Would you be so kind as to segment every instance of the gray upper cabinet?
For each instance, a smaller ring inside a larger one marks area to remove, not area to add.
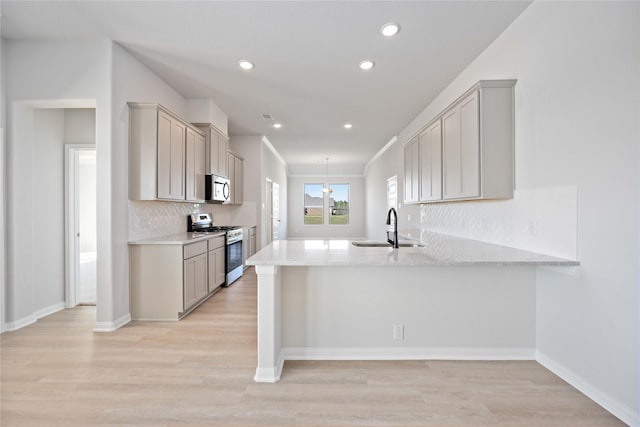
[[[226,155],[229,145],[229,138],[211,124],[194,123],[194,125],[204,133],[206,137],[206,173],[223,177],[230,178],[227,169],[227,160]]]
[[[420,182],[419,189],[421,202],[435,201],[442,199],[442,130],[441,121],[438,120],[430,126],[419,135],[419,167]]]
[[[180,200],[184,200],[185,196],[185,159],[186,125],[182,122],[163,111],[159,110],[158,115],[157,158],[157,199]]]
[[[404,199],[405,203],[414,203],[419,201],[419,137],[415,137],[405,145],[404,150]]]
[[[186,186],[186,192],[185,199],[190,202],[194,202],[203,203],[205,198],[205,157],[205,137],[189,128],[186,129],[186,164],[185,168]]]
[[[150,103],[128,103],[129,107],[129,199],[134,200],[163,200],[200,202],[204,200],[205,144],[205,137],[198,129],[189,125],[177,116],[158,104]]]
[[[244,161],[243,159],[233,154],[229,150],[226,154],[227,171],[230,182],[230,195],[228,200],[223,204],[230,205],[238,205],[243,203]]]
[[[405,203],[451,201],[460,200],[512,198],[514,189],[514,87],[517,80],[491,80],[479,82],[467,91],[431,122],[405,145]],[[419,179],[415,174],[415,158],[418,158]],[[417,155],[415,150],[416,140],[419,147]],[[417,186],[419,197],[414,196]]]
[[[478,100],[478,92],[474,91],[442,116],[443,135],[442,139],[443,187],[443,198],[447,200],[480,197],[480,146]]]

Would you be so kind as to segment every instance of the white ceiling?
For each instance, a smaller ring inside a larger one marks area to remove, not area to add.
[[[37,2],[2,0],[2,37],[14,39],[105,37],[120,43],[186,98],[211,98],[229,117],[229,134],[265,134],[288,164],[291,174],[324,173],[324,165],[317,164],[320,159],[330,157],[331,173],[362,173],[365,165],[393,136],[398,134],[430,101],[506,28],[531,3],[516,1],[338,1],[255,2],[233,1],[143,1],[139,2],[87,1],[53,1]],[[384,39],[379,32],[380,25],[391,21],[399,23],[402,31],[394,38]],[[376,68],[367,72],[360,71],[357,64],[364,58],[375,60]],[[284,125],[276,131],[260,116],[267,112]],[[238,59],[250,59],[257,67],[248,73],[237,66]],[[354,124],[348,132],[342,127],[347,121]]]

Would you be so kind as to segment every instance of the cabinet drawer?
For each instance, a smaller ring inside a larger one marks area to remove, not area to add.
[[[189,244],[184,246],[183,259],[187,259],[203,253],[207,253],[207,241],[203,241],[195,243]]]
[[[220,236],[214,237],[208,240],[208,250],[210,251],[216,249],[225,245],[225,236],[224,235]]]

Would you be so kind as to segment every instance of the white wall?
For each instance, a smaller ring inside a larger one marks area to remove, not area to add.
[[[0,36],[0,242],[3,242],[0,246],[0,333],[5,329],[6,315],[5,300],[7,271],[6,266],[6,220],[5,208],[6,204],[5,192],[6,160],[6,148],[5,125],[6,121],[5,78],[5,51],[3,39]],[[0,17],[0,34],[1,34],[1,24],[2,20]],[[2,5],[0,2],[0,16]]]
[[[112,319],[113,305],[111,290],[111,229],[110,158],[109,154],[111,113],[110,98],[111,43],[106,40],[49,42],[37,41],[4,41],[4,58],[8,128],[7,133],[6,193],[7,254],[6,325],[9,330],[29,323],[57,306],[43,307],[35,296],[44,283],[36,283],[29,271],[32,267],[28,261],[39,248],[32,244],[41,230],[23,228],[20,224],[33,221],[48,206],[41,200],[31,198],[41,178],[34,150],[35,139],[34,110],[40,108],[69,108],[82,107],[95,108],[98,158],[98,186],[103,188],[98,197],[99,258],[98,263],[98,298],[97,321]],[[56,252],[62,252],[63,246],[55,247]]]
[[[437,97],[399,136],[399,145],[479,79],[516,78],[516,189],[524,192],[572,187],[577,191],[576,249],[581,265],[576,274],[540,268],[537,277],[537,341],[538,359],[629,424],[639,425],[638,367],[639,341],[638,249],[640,189],[639,147],[640,37],[638,22],[640,4],[636,2],[535,2],[484,52]],[[455,221],[447,220],[477,205],[479,211],[490,212],[485,207],[490,201],[459,204],[447,204],[446,208],[431,206],[422,208],[424,224],[416,217],[409,226],[431,228],[427,218],[437,217],[438,231],[446,231],[448,222],[456,233]],[[380,172],[387,162],[395,165],[394,172],[401,176],[401,161],[395,148],[371,165],[367,178],[367,187],[380,185]],[[549,211],[542,228],[554,225],[554,206],[543,206],[550,199],[543,197],[538,208]],[[494,222],[498,209],[486,219],[499,228],[499,222]],[[526,224],[529,213],[514,213]],[[380,210],[378,200],[369,210]],[[562,212],[556,211],[557,218],[566,218]]]
[[[19,148],[22,152],[19,158],[20,175],[15,178],[28,180],[32,176],[32,186],[28,191],[32,205],[38,211],[26,214],[33,222],[31,240],[22,242],[32,250],[31,256],[22,258],[18,261],[20,266],[15,277],[16,283],[29,284],[33,291],[33,306],[37,311],[55,306],[63,308],[65,287],[64,242],[64,143],[65,125],[63,109],[37,109],[33,111],[34,137],[32,143],[22,144]],[[41,256],[33,256],[34,252]]]
[[[420,207],[416,205],[404,205],[403,200],[404,183],[403,162],[403,148],[401,142],[397,142],[388,148],[381,157],[371,162],[365,172],[365,187],[364,192],[366,196],[366,237],[375,240],[386,239],[387,195],[387,179],[397,175],[398,195],[398,226],[400,230],[418,227],[420,216]]]
[[[287,206],[290,204],[287,166],[282,160],[280,156],[276,156],[267,144],[271,145],[265,137],[261,137],[261,143],[262,161],[260,185],[262,197],[260,205],[261,215],[262,233],[258,232],[258,236],[257,249],[262,248],[267,240],[266,232],[268,228],[266,222],[270,216],[266,212],[265,208],[266,204],[266,180],[269,179],[273,182],[279,184],[280,223],[278,239],[283,240],[289,238],[288,229],[289,219]],[[245,167],[245,175],[248,173]]]
[[[326,175],[318,176],[289,176],[289,204],[288,209],[289,219],[289,238],[363,238],[366,234],[365,205],[365,182],[364,177],[343,176],[344,177],[329,175],[328,180]],[[304,183],[325,183],[327,180],[329,184],[350,184],[349,197],[349,225],[304,225]],[[380,228],[384,234],[386,215],[386,210],[380,212],[381,221]],[[386,192],[386,182],[384,188]]]
[[[371,267],[365,268],[342,266],[338,267],[282,267],[282,343],[284,347],[301,347],[313,352],[321,350],[330,354],[338,354],[355,350],[357,355],[380,353],[395,357],[510,358],[533,359],[535,351],[535,269],[528,267]],[[404,340],[393,340],[393,325],[404,325]],[[375,350],[356,350],[363,347]]]

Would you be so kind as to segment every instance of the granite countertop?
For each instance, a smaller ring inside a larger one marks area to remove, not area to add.
[[[275,241],[247,260],[247,265],[310,266],[373,266],[377,265],[398,266],[452,266],[477,265],[578,266],[580,262],[478,241],[429,232],[422,232],[420,242],[424,247],[402,247],[395,250],[389,247],[358,247],[353,245],[351,240],[285,240]]]
[[[185,232],[171,235],[139,240],[130,241],[127,243],[131,246],[140,245],[182,245],[205,240],[217,236],[224,236],[225,232]]]

